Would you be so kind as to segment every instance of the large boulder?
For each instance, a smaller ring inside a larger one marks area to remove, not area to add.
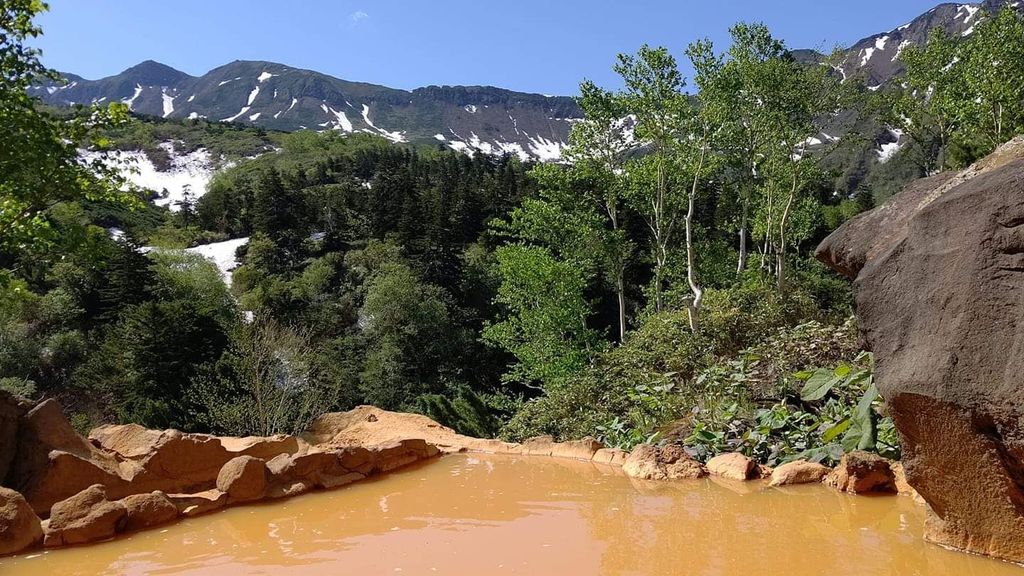
[[[234,457],[222,444],[219,438],[203,434],[190,434],[171,429],[162,431],[150,430],[134,424],[104,426],[93,430],[90,434],[90,440],[98,447],[117,456],[132,467],[130,494],[159,490],[167,492],[185,492],[212,488],[223,465]]]
[[[1019,137],[967,170],[956,174],[943,174],[915,182],[882,206],[846,223],[819,246],[817,257],[855,281],[857,312],[863,342],[876,356],[876,381],[900,434],[907,480],[929,505],[935,516],[926,524],[926,538],[944,545],[1016,561],[1024,561],[1024,386],[1020,385],[1024,366],[1024,232],[1024,139]]]
[[[630,454],[623,465],[623,470],[626,475],[632,478],[647,480],[695,479],[707,476],[707,470],[687,453],[683,447],[673,444],[658,446],[644,444],[636,447]]]
[[[44,532],[44,543],[46,547],[87,543],[112,538],[123,525],[128,510],[122,501],[108,501],[104,486],[96,484],[73,496],[54,505]]]
[[[43,537],[40,519],[19,492],[5,488],[0,488],[0,556],[15,553],[30,547],[41,541]]]
[[[51,398],[35,406],[20,419],[16,454],[4,484],[21,492],[37,514],[45,517],[55,503],[68,498],[95,484],[101,484],[120,496],[128,484],[121,474],[121,465],[115,457],[93,446],[73,429],[63,414],[60,404]]]
[[[230,502],[243,502],[261,499],[265,494],[267,486],[268,470],[263,460],[250,456],[239,456],[224,464],[220,470],[216,480],[217,489],[228,494]]]

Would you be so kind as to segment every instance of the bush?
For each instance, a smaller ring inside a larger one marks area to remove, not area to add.
[[[4,391],[9,393],[20,399],[29,400],[33,399],[37,393],[35,383],[30,380],[10,377],[0,378],[0,391]]]

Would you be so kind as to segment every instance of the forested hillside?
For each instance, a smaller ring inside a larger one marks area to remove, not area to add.
[[[1024,42],[1024,26],[1015,11],[1005,10],[980,22],[969,37],[934,35],[925,47],[904,49],[907,84],[872,91],[862,78],[839,76],[833,67],[798,58],[762,24],[737,24],[728,47],[697,40],[682,51],[644,46],[612,63],[624,86],[614,92],[584,81],[577,102],[585,117],[574,124],[563,164],[534,164],[514,155],[465,155],[438,144],[406,144],[344,131],[278,133],[208,121],[133,120],[123,104],[52,111],[26,92],[50,76],[33,55],[6,46],[4,56],[25,61],[18,74],[0,80],[0,115],[25,129],[0,134],[0,225],[0,387],[27,397],[58,396],[80,427],[111,421],[236,434],[298,432],[315,415],[368,403],[387,409],[423,412],[464,433],[520,439],[542,433],[570,439],[590,435],[626,448],[655,436],[682,437],[704,457],[725,449],[740,450],[772,463],[802,455],[822,460],[857,447],[892,453],[896,443],[871,378],[871,357],[857,350],[849,285],[810,258],[812,247],[838,225],[892,193],[894,182],[966,165],[1024,129]],[[120,151],[141,151],[153,165],[202,148],[219,168],[205,191],[161,205],[159,191],[136,189],[103,160]],[[865,136],[857,127],[882,126],[901,134],[887,151],[887,172],[849,186]],[[225,279],[214,264],[187,248],[235,239],[237,268]],[[1,26],[21,40],[37,32],[28,19],[7,19]],[[688,59],[695,74],[683,77],[675,55]],[[827,131],[845,125],[841,139]]]

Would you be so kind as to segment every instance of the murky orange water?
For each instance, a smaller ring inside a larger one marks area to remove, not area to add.
[[[669,483],[636,483],[613,469],[547,458],[454,455],[377,480],[275,503],[236,508],[102,544],[0,559],[0,574],[26,576],[203,574],[207,575],[265,574],[270,575],[348,574],[547,575],[694,575],[779,574],[980,576],[1024,573],[1021,567],[952,552],[921,542],[922,511],[907,497],[852,497],[814,486],[762,491],[759,485],[710,480]]]

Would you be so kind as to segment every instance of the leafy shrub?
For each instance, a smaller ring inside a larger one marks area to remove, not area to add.
[[[29,380],[11,377],[0,378],[0,391],[5,391],[21,399],[30,400],[34,398],[37,392],[35,382]]]
[[[796,373],[792,376],[803,383],[800,396],[794,399],[786,397],[767,407],[755,409],[752,413],[741,408],[742,392],[735,394],[736,402],[708,406],[695,413],[693,428],[687,442],[699,459],[705,460],[720,452],[738,451],[772,465],[798,459],[834,464],[843,453],[858,450],[876,451],[888,457],[899,458],[899,449],[891,419],[879,417],[883,404],[873,381],[870,354],[859,354],[853,364],[841,364],[835,369],[821,369]]]

